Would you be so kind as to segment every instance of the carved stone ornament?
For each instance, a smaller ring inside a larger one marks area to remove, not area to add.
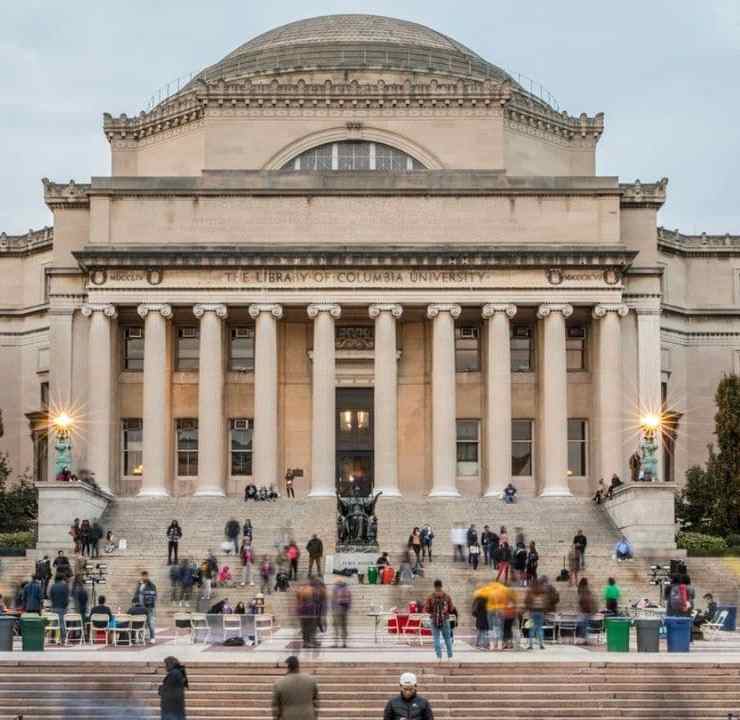
[[[460,317],[461,311],[461,306],[456,304],[432,304],[427,307],[427,315],[428,319],[433,319],[439,316],[440,313],[444,312],[448,312],[454,320]]]
[[[154,286],[161,284],[163,277],[163,271],[158,268],[151,268],[147,270],[146,275],[148,284]]]
[[[560,312],[564,318],[570,317],[573,313],[573,307],[568,304],[544,304],[539,306],[537,313],[538,319],[543,319],[547,317],[552,313]]]
[[[90,272],[89,277],[91,283],[98,286],[106,283],[107,279],[107,271],[102,269],[97,269]]]
[[[82,305],[81,310],[82,315],[86,317],[91,317],[96,312],[102,312],[104,316],[110,319],[115,319],[118,314],[115,306],[111,304],[99,304],[91,303]]]
[[[205,313],[210,312],[214,312],[219,319],[226,319],[228,316],[228,310],[226,304],[196,304],[193,308],[193,313],[195,317],[199,319],[202,318]]]
[[[613,268],[609,268],[604,271],[603,275],[605,283],[609,285],[615,285],[619,283],[621,279],[621,272],[617,269]]]
[[[374,328],[371,324],[364,326],[343,326],[337,327],[336,331],[335,350],[357,350],[370,351],[374,349]]]
[[[557,268],[552,268],[545,270],[546,277],[548,281],[552,285],[560,285],[563,280],[563,275],[561,270]]]
[[[398,319],[402,316],[403,308],[400,304],[373,304],[369,306],[369,318],[376,319],[384,312],[390,312],[394,319]]]
[[[276,304],[253,304],[249,306],[248,312],[251,318],[256,320],[260,314],[266,312],[271,314],[276,319],[281,319],[283,316],[283,309],[282,305]]]
[[[173,311],[171,305],[167,304],[142,304],[137,307],[137,312],[143,320],[150,312],[154,313],[158,312],[164,319],[171,319],[173,316]]]
[[[600,304],[595,306],[592,311],[593,318],[598,319],[602,319],[610,312],[616,312],[620,317],[624,317],[629,313],[629,309],[627,305],[618,303],[612,304]]]
[[[341,317],[341,306],[337,304],[327,303],[318,303],[316,304],[312,304],[307,307],[307,314],[310,319],[316,319],[320,313],[324,312],[328,313],[335,321]]]
[[[485,319],[490,319],[497,313],[505,313],[508,318],[510,319],[514,318],[517,312],[517,308],[516,305],[510,304],[485,304],[482,309],[482,317]]]

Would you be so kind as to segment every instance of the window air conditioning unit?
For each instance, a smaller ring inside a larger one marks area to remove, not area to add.
[[[185,327],[180,329],[180,337],[185,338],[197,338],[197,328],[193,327]]]
[[[478,339],[478,327],[472,326],[465,326],[459,328],[459,337],[463,339]]]
[[[141,339],[143,336],[143,328],[139,327],[132,327],[127,329],[127,337],[130,339]]]
[[[244,431],[248,430],[249,422],[247,419],[233,419],[233,430],[240,430]]]
[[[238,327],[234,329],[234,338],[249,338],[253,337],[253,332],[251,328],[243,327]]]

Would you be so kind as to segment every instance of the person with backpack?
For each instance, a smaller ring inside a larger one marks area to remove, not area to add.
[[[674,575],[672,579],[669,593],[668,616],[685,617],[690,616],[691,612],[691,606],[688,587],[684,576]]]
[[[183,533],[181,528],[177,520],[172,520],[166,532],[166,536],[168,541],[168,565],[178,565],[178,545]]]
[[[143,571],[139,582],[133,596],[132,605],[140,605],[144,607],[146,611],[146,620],[149,633],[149,642],[153,644],[155,642],[156,624],[155,612],[157,595],[157,589],[155,585],[149,578],[148,572]]]
[[[434,592],[427,599],[424,607],[426,612],[431,618],[431,624],[435,653],[438,659],[442,659],[441,639],[444,638],[448,660],[452,658],[453,654],[450,616],[458,613],[450,596],[443,591],[443,585],[441,580],[437,579],[434,583]]]
[[[609,577],[603,592],[603,597],[608,615],[618,615],[618,610],[619,602],[621,595],[621,590],[613,577]]]
[[[351,592],[349,587],[343,580],[339,580],[334,585],[332,595],[332,601],[333,621],[335,637],[335,646],[338,647],[341,639],[343,649],[347,647],[348,631],[348,616],[351,608],[352,600]]]
[[[298,565],[300,554],[299,548],[295,542],[291,541],[288,546],[286,551],[286,555],[289,562],[289,571],[288,576],[289,580],[297,581],[298,575]]]

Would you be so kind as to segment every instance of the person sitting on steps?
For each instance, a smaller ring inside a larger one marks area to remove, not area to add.
[[[258,498],[258,494],[257,487],[252,483],[248,483],[245,488],[244,501],[246,502],[251,499],[256,501]]]
[[[511,482],[505,487],[503,495],[503,499],[505,503],[510,504],[514,503],[517,490]]]

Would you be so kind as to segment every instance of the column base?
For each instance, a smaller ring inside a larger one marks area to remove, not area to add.
[[[501,490],[488,490],[483,496],[483,497],[487,497],[501,499],[503,496],[503,491]]]
[[[170,493],[165,489],[143,489],[138,492],[138,497],[169,497]]]
[[[434,490],[434,489],[429,493],[429,497],[461,497],[460,493],[456,489],[448,490],[450,489]]]
[[[540,493],[539,497],[572,497],[572,492],[567,488],[546,488]]]
[[[377,495],[378,492],[382,492],[383,497],[401,497],[402,495],[398,488],[384,488],[374,488],[372,492],[373,495]]]
[[[308,497],[336,497],[336,491],[333,489],[315,489],[317,490],[312,490],[308,493]]]
[[[194,493],[193,497],[225,497],[225,492],[221,489],[216,488],[212,489],[206,489],[198,490]]]

